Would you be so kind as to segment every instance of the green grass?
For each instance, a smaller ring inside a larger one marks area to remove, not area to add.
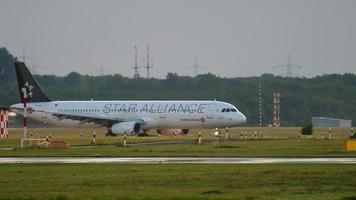
[[[154,136],[152,132],[150,137],[127,136],[129,144],[154,141],[165,141],[176,140],[191,141],[193,144],[159,145],[140,145],[136,146],[122,147],[123,137],[104,137],[104,129],[97,129],[97,144],[92,148],[80,148],[72,149],[70,148],[61,150],[55,149],[20,149],[21,130],[12,131],[9,138],[5,140],[0,140],[0,147],[15,147],[13,151],[0,150],[0,156],[94,156],[97,151],[104,156],[246,156],[261,157],[265,156],[276,157],[356,157],[356,152],[345,152],[343,145],[344,141],[343,136],[350,135],[349,130],[345,129],[337,129],[333,131],[336,133],[333,140],[320,139],[320,133],[325,129],[316,129],[314,139],[298,139],[298,134],[299,128],[268,128],[264,129],[264,139],[253,139],[255,129],[247,128],[231,129],[229,135],[231,139],[227,140],[222,139],[225,137],[217,138],[213,137],[211,130],[205,130],[203,133],[203,145],[197,145],[197,130],[193,130],[191,134],[184,136]],[[33,137],[40,137],[44,138],[48,133],[52,133],[52,137],[64,140],[72,146],[83,147],[86,145],[91,145],[91,138],[92,130],[86,129],[32,129]],[[241,140],[240,136],[241,132],[247,132],[247,140]],[[78,137],[81,131],[83,138]],[[107,147],[108,144],[115,145]]]
[[[356,199],[356,169],[355,165],[339,164],[242,164],[238,165],[220,164],[0,164],[0,200],[7,199],[54,199],[58,200],[75,199],[243,199],[247,200],[268,199],[327,199],[352,200]],[[14,147],[12,151],[0,150],[0,156],[94,156],[97,151],[104,156],[252,156],[261,157],[265,156],[274,157],[356,157],[356,152],[346,153],[343,148],[343,140],[351,133],[346,129],[335,129],[335,139],[329,141],[320,138],[321,132],[327,133],[327,129],[316,129],[313,139],[298,139],[299,128],[268,128],[264,129],[263,139],[253,139],[256,129],[250,128],[237,128],[229,131],[230,140],[213,137],[211,129],[203,131],[203,145],[195,144],[197,137],[197,129],[187,136],[176,136],[128,137],[128,143],[178,140],[191,141],[193,144],[161,145],[143,145],[122,147],[123,137],[104,137],[105,129],[97,129],[97,143],[94,148],[59,149],[20,149],[21,130],[11,131],[8,139],[0,141],[0,147]],[[92,129],[31,129],[33,136],[42,138],[52,132],[52,138],[64,140],[72,146],[83,147],[91,144]],[[241,140],[239,135],[246,132],[247,139]],[[104,146],[112,143],[114,147]],[[81,132],[84,138],[78,137]]]
[[[342,146],[343,142],[340,140],[329,141],[309,140],[252,140],[249,141],[230,141],[226,142],[221,145],[216,141],[212,143],[203,145],[191,144],[163,145],[131,146],[125,148],[121,146],[109,147],[103,146],[99,146],[92,148],[64,149],[65,150],[51,149],[23,149],[17,148],[12,151],[0,151],[0,156],[94,156],[97,151],[103,156],[243,156],[262,157],[266,156],[273,157],[356,157],[356,152],[345,152]]]
[[[273,165],[265,164],[261,165],[195,164],[6,164],[0,166],[0,199],[337,199],[344,200],[356,198],[356,169],[354,165],[312,164],[279,164]]]
[[[51,133],[53,138],[58,139],[62,139],[72,145],[86,145],[90,144],[93,132],[96,131],[97,144],[111,144],[122,143],[122,136],[114,137],[106,137],[105,135],[106,129],[102,128],[96,129],[74,128],[41,128],[37,129],[28,129],[28,138],[32,133],[32,138],[44,138]],[[145,137],[129,136],[127,137],[129,142],[165,141],[170,140],[189,140],[196,139],[199,131],[201,131],[204,139],[213,139],[212,129],[205,129],[203,130],[190,130],[190,134],[183,136],[179,135],[175,137],[171,135],[167,136],[151,137]],[[263,128],[263,139],[299,139],[300,128],[297,127],[293,128]],[[0,147],[20,147],[20,140],[23,136],[23,129],[15,129],[10,131],[9,138],[5,140],[0,140]],[[241,133],[248,139],[254,139],[255,131],[260,138],[258,128],[249,128],[242,127],[238,128],[230,129],[229,134],[230,138],[240,139]],[[333,129],[334,137],[336,139],[342,139],[349,138],[351,133],[349,129],[337,128],[339,129]],[[326,138],[328,130],[324,128],[315,128],[313,136],[316,139],[320,139],[322,133]],[[157,136],[153,130],[148,133],[152,136]],[[223,134],[225,130],[221,130]],[[79,135],[82,134],[82,139]]]

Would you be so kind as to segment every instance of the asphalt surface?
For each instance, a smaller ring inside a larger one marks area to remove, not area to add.
[[[141,164],[150,163],[195,163],[222,164],[275,164],[279,163],[292,164],[302,163],[319,164],[327,163],[332,164],[356,164],[356,158],[253,158],[231,157],[77,157],[79,158],[73,157],[4,157],[0,159],[0,164],[13,163],[137,163]]]

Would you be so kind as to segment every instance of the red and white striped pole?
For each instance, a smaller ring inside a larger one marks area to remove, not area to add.
[[[8,112],[6,108],[2,109],[1,107],[0,110],[0,137],[1,139],[9,137],[8,136]]]
[[[0,138],[3,138],[4,132],[5,127],[3,121],[4,121],[3,117],[4,119],[3,115],[4,117],[3,111],[4,110],[0,109]]]
[[[9,137],[8,136],[9,121],[8,110],[5,110],[5,138]]]
[[[4,117],[5,115],[4,110],[0,109],[0,138],[4,138],[5,132],[5,117]]]

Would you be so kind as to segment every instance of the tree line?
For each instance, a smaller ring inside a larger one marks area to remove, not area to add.
[[[76,72],[72,72],[65,76],[47,75],[35,75],[36,79],[51,99],[56,100],[157,100],[215,100],[230,102],[246,115],[248,125],[257,126],[259,122],[258,104],[259,106],[258,85],[261,81],[262,89],[262,119],[264,125],[272,124],[273,115],[273,91],[279,90],[280,94],[281,126],[301,126],[305,121],[309,121],[311,116],[320,116],[349,119],[353,120],[355,126],[356,118],[356,74],[345,74],[341,75],[335,74],[318,76],[311,78],[288,78],[267,74],[257,77],[229,78],[219,77],[210,73],[199,75],[195,77],[181,76],[175,73],[168,73],[165,79],[128,78],[118,74],[99,76],[82,75]],[[13,62],[17,60],[4,48],[0,48],[0,106],[8,106],[20,101],[16,77]]]

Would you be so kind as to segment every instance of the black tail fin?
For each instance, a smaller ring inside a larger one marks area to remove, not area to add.
[[[25,63],[21,62],[15,62],[15,66],[18,83],[19,90],[22,102],[23,101],[25,100],[25,95],[27,95],[27,102],[47,102],[51,101],[42,90],[26,66]]]

